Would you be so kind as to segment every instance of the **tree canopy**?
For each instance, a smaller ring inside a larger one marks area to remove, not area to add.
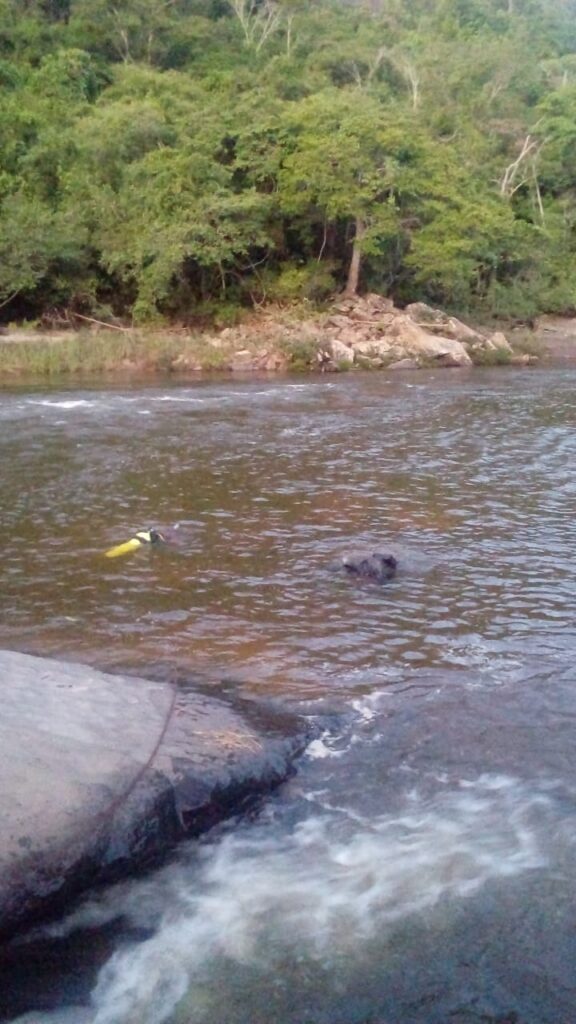
[[[36,317],[65,309],[142,321],[164,317],[189,323],[219,305],[324,297],[335,290],[377,289],[400,301],[428,300],[461,311],[528,318],[540,311],[573,311],[576,305],[576,0],[149,0],[0,0],[0,320]]]

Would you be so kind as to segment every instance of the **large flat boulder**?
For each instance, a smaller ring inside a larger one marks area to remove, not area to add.
[[[0,937],[5,938],[32,921],[61,909],[66,901],[90,885],[111,880],[154,862],[183,836],[196,835],[239,809],[248,798],[281,782],[289,774],[293,758],[306,744],[305,728],[295,719],[256,705],[246,705],[241,714],[225,701],[164,683],[120,675],[109,675],[84,666],[0,650]]]

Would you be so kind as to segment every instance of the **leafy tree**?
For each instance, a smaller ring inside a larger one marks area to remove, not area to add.
[[[355,90],[327,90],[297,104],[287,114],[287,131],[286,152],[279,175],[280,203],[282,210],[290,214],[305,214],[315,225],[318,242],[318,258],[322,256],[329,230],[342,222],[347,225],[351,246],[345,290],[352,294],[359,288],[362,254],[379,255],[383,241],[401,234],[403,216],[418,206],[418,196],[426,190],[429,171],[426,144],[416,120],[405,115],[384,110],[376,100]]]
[[[205,124],[191,146],[154,149],[132,164],[125,173],[121,188],[104,203],[99,237],[103,262],[108,270],[134,282],[138,292],[134,312],[139,319],[154,315],[161,304],[169,299],[171,286],[184,274],[190,261],[200,267],[216,269],[223,290],[226,286],[226,275],[237,259],[267,241],[266,223],[270,205],[270,197],[253,189],[235,190],[233,184],[233,169],[212,156],[220,141],[215,124]]]
[[[422,229],[414,234],[410,251],[406,258],[406,265],[413,269],[415,282],[425,287],[426,293],[440,303],[462,309],[480,305],[494,281],[504,281],[512,272],[527,264],[531,245],[537,245],[537,235],[528,225],[515,221],[512,211],[505,203],[489,195],[461,195],[443,203]]]
[[[404,301],[416,297],[503,314],[536,308],[567,309],[574,305],[576,194],[576,0],[204,0],[0,0],[0,301],[2,317],[40,311],[49,304],[96,303],[113,295],[115,311],[126,316],[187,315],[199,300],[264,295],[324,294],[330,280],[352,291],[374,283]]]
[[[17,193],[6,197],[0,208],[0,307],[7,305],[19,295],[32,293],[51,273],[55,276],[62,274],[70,280],[82,271],[85,238],[82,231],[72,219],[54,213],[43,203],[22,193]]]

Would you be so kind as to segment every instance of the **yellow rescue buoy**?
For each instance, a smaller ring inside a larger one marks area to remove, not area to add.
[[[141,531],[128,541],[113,547],[105,552],[105,557],[114,558],[127,554],[139,548],[145,544],[156,544],[164,539],[161,533],[154,529],[144,531]]]

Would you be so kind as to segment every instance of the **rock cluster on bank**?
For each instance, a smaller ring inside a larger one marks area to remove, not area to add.
[[[419,302],[400,310],[391,299],[374,293],[363,296],[337,296],[328,309],[322,312],[310,306],[266,306],[244,314],[242,322],[218,331],[195,332],[187,327],[151,330],[114,326],[102,333],[103,323],[82,332],[13,332],[0,339],[1,376],[22,375],[32,368],[42,375],[42,366],[50,367],[48,372],[173,372],[178,373],[224,371],[239,373],[301,371],[336,371],[356,367],[362,369],[416,369],[420,367],[468,367],[472,364],[527,363],[537,362],[536,356],[514,351],[504,333],[473,328],[447,313]],[[92,344],[96,333],[100,344]]]
[[[376,294],[369,294],[361,298],[345,298],[337,302],[324,324],[326,347],[332,360],[393,368],[415,368],[425,363],[448,367],[469,366],[480,358],[499,352],[512,356],[512,349],[504,334],[498,332],[489,336],[481,333],[442,311],[420,303],[414,303],[400,311],[391,300]]]
[[[396,307],[391,299],[372,293],[364,296],[338,297],[327,312],[306,318],[291,317],[289,313],[262,311],[258,318],[205,339],[208,345],[222,354],[223,368],[235,371],[263,370],[268,371],[287,369],[296,362],[302,368],[336,370],[353,367],[366,368],[415,369],[422,366],[465,367],[477,363],[504,362],[527,362],[530,358],[516,355],[503,332],[482,332],[439,310],[422,303],[414,303],[403,309]],[[175,364],[175,368],[194,369],[183,355]]]

